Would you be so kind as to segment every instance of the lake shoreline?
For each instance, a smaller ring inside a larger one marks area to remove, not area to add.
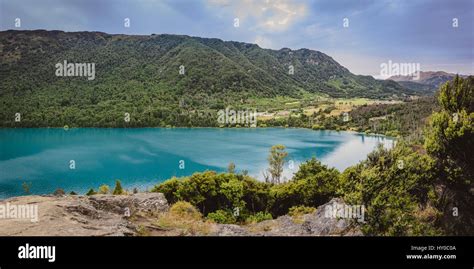
[[[359,132],[352,130],[347,130],[325,129],[318,129],[316,130],[311,128],[303,127],[288,127],[280,126],[258,127],[200,127],[202,126],[196,127],[162,127],[148,126],[146,127],[68,127],[66,131],[77,129],[224,129],[222,130],[229,129],[242,129],[246,130],[255,129],[303,129],[315,131],[322,131],[343,132],[371,136],[376,136],[385,137],[393,139],[397,139],[400,137],[389,136],[384,134],[378,133],[371,133]],[[0,127],[0,130],[5,129],[66,129],[63,127]]]

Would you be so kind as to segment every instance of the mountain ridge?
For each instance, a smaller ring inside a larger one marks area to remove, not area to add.
[[[333,58],[322,52],[303,48],[295,50],[284,48],[277,50],[261,48],[256,44],[234,41],[226,41],[215,38],[204,38],[195,36],[166,34],[138,35],[110,34],[102,32],[65,32],[56,30],[52,31],[40,30],[24,31],[8,30],[0,33],[4,37],[8,39],[15,35],[32,35],[33,39],[38,38],[42,39],[46,38],[50,41],[62,41],[54,44],[64,50],[78,49],[78,45],[69,47],[63,43],[64,40],[69,41],[74,38],[78,41],[92,43],[87,46],[96,45],[109,46],[111,42],[119,42],[129,38],[133,42],[141,42],[137,45],[151,45],[155,39],[164,39],[167,44],[159,44],[160,46],[164,45],[167,50],[175,49],[180,53],[186,54],[185,48],[192,45],[194,49],[212,49],[214,54],[217,52],[243,67],[252,67],[260,71],[266,71],[266,75],[275,78],[276,75],[281,75],[283,80],[288,82],[289,76],[287,68],[292,63],[295,69],[295,79],[290,80],[296,85],[285,85],[291,88],[293,86],[302,87],[306,90],[324,92],[330,95],[343,95],[348,92],[328,82],[333,77],[335,81],[340,76],[347,76],[362,86],[368,86],[360,78],[370,79],[373,84],[386,84],[382,81],[378,81],[371,77],[354,75],[346,68],[337,63]],[[316,82],[327,82],[319,88],[301,86],[306,82]],[[298,72],[301,67],[305,68],[312,67],[311,72]],[[2,62],[5,58],[4,49],[9,47],[2,43]],[[325,91],[324,86],[334,91]],[[244,55],[234,55],[237,51]],[[264,63],[256,63],[260,59]],[[39,46],[45,45],[43,41]],[[402,92],[403,88],[397,88]],[[246,59],[241,58],[246,55]],[[324,71],[318,73],[315,71]]]

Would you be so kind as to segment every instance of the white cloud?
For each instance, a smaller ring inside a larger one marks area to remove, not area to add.
[[[308,12],[308,8],[305,2],[288,0],[208,0],[208,2],[211,6],[224,7],[230,9],[233,15],[240,19],[243,24],[252,25],[251,30],[257,30],[269,32],[278,32],[287,30],[296,22],[306,16]]]

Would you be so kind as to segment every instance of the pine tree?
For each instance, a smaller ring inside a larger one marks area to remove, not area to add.
[[[124,194],[123,188],[122,188],[120,180],[116,180],[116,184],[113,192],[114,195],[120,195]]]
[[[88,196],[97,194],[92,187],[86,194]]]

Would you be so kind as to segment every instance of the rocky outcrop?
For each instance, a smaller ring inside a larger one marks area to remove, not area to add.
[[[344,208],[345,204],[340,198],[335,198],[323,205],[322,205],[313,213],[294,217],[285,215],[273,220],[269,220],[241,227],[237,225],[218,225],[215,230],[214,235],[225,236],[362,236],[363,234],[357,222],[351,218],[340,218],[331,216],[327,216],[326,211],[327,207],[334,208]]]
[[[215,224],[212,230],[211,235],[218,236],[247,236],[251,235],[248,230],[238,225],[232,224]]]
[[[323,205],[318,208],[315,213],[306,215],[304,223],[302,225],[307,232],[311,235],[316,235],[320,236],[333,235],[358,236],[363,235],[358,225],[357,219],[353,218],[341,218],[333,216],[329,217],[327,216],[326,211],[328,207],[332,209],[342,209],[347,205],[341,200],[343,199],[335,198]]]
[[[0,235],[39,236],[107,236],[165,235],[186,235],[177,227],[164,227],[159,225],[160,218],[168,212],[168,204],[163,194],[159,193],[139,193],[130,195],[94,195],[90,196],[68,195],[44,196],[23,196],[0,201],[0,204],[21,205],[35,205],[38,209],[38,221],[34,222],[27,219],[0,219]],[[194,235],[234,236],[322,236],[363,235],[355,221],[351,219],[326,217],[325,206],[344,206],[343,200],[333,199],[326,204],[319,207],[314,213],[294,217],[285,215],[273,220],[269,220],[247,225],[217,224],[200,221],[207,233]]]
[[[133,223],[129,218],[132,214],[141,212],[154,213],[165,212],[168,208],[168,204],[163,194],[159,193],[140,193],[131,195],[118,195],[68,196],[64,195],[60,196],[27,196],[17,197],[1,201],[0,204],[19,205],[33,205],[37,206],[38,211],[37,221],[33,222],[29,219],[0,219],[0,235],[63,236],[124,236],[136,234],[136,228]]]
[[[131,215],[138,212],[153,213],[163,212],[168,210],[168,204],[166,199],[163,194],[159,193],[137,193],[132,195],[94,195],[89,197],[89,203],[94,206],[98,210],[100,210],[109,212],[113,212],[117,214]]]

